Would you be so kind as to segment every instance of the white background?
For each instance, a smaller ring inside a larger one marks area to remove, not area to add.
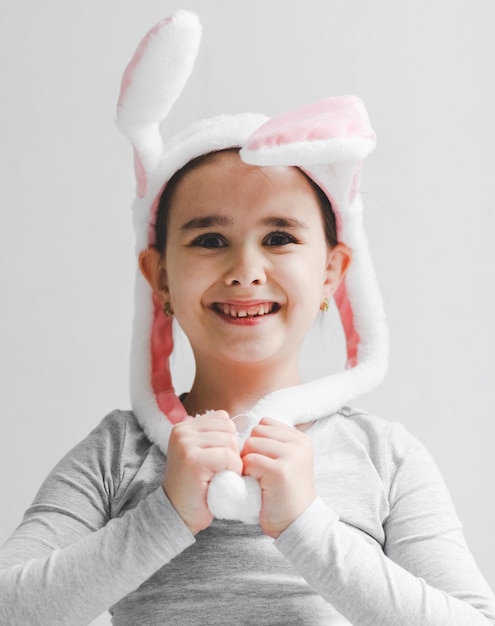
[[[3,0],[0,27],[0,73],[2,84],[0,127],[0,283],[2,292],[0,314],[0,542],[13,531],[44,477],[59,458],[115,407],[128,408],[128,369],[134,264],[130,209],[134,188],[130,147],[114,126],[114,110],[122,71],[142,35],[159,19],[181,7],[196,10],[204,23],[204,41],[195,72],[169,122],[175,130],[200,117],[223,112],[260,111],[270,115],[330,95],[353,92],[364,99],[380,143],[366,164],[362,183],[369,239],[387,310],[391,335],[391,368],[386,382],[356,404],[403,424],[426,444],[438,463],[451,490],[471,548],[489,583],[495,587],[493,376],[495,371],[494,295],[495,173],[494,57],[495,5],[492,0],[309,0],[189,1],[186,6],[173,1],[91,0],[76,3],[59,0]]]

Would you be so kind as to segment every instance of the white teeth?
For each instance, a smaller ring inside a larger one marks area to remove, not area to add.
[[[218,307],[224,314],[236,318],[255,317],[264,315],[269,313],[272,311],[273,305],[268,303],[263,304],[253,307],[246,309],[240,309],[233,305],[220,303]]]

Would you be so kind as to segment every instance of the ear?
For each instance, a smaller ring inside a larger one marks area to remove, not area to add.
[[[163,263],[162,256],[158,250],[152,246],[142,251],[139,256],[139,264],[140,270],[150,286],[154,294],[162,301],[166,300],[168,295],[168,291],[166,270]]]
[[[352,251],[349,247],[342,243],[339,243],[333,247],[328,249],[327,255],[326,276],[324,284],[324,296],[331,297],[336,291],[344,277],[346,272],[352,261]]]

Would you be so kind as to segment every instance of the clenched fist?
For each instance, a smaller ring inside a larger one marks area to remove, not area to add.
[[[163,481],[163,487],[169,499],[193,534],[208,527],[211,523],[213,518],[208,508],[206,499],[209,483],[215,474],[223,470],[231,470],[239,474],[242,473],[243,466],[237,442],[235,426],[226,411],[213,411],[195,418],[189,418],[173,427],[169,443],[166,468]]]

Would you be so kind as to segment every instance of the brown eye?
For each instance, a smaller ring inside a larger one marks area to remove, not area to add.
[[[214,233],[207,233],[200,236],[193,240],[191,246],[197,247],[201,247],[209,249],[214,249],[219,248],[226,247],[227,244],[225,240],[221,235]]]
[[[264,245],[278,247],[284,246],[291,243],[297,243],[297,240],[291,235],[285,232],[281,232],[277,231],[269,234],[263,241]]]

